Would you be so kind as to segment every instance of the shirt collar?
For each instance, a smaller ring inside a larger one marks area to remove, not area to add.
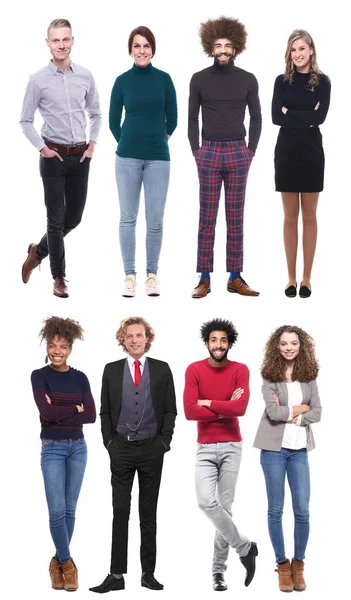
[[[55,74],[58,73],[62,73],[62,72],[57,65],[54,64],[52,60],[50,60],[48,66],[51,71]],[[72,70],[74,73],[75,68],[74,63],[71,62],[67,70]]]
[[[134,363],[136,359],[135,359],[129,355],[128,354],[127,359],[128,363],[130,368],[134,368]],[[145,364],[146,358],[147,358],[145,354],[138,359],[141,364],[141,365],[143,369]]]

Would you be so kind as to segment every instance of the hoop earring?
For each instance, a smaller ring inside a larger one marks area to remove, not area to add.
[[[45,364],[49,363],[48,362],[48,357],[46,354],[45,360]]]

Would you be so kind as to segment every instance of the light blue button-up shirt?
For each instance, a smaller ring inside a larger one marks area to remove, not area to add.
[[[51,60],[48,65],[30,77],[24,98],[20,122],[23,132],[28,139],[39,151],[45,146],[44,139],[63,145],[74,145],[84,143],[86,139],[86,112],[90,120],[90,132],[89,141],[97,141],[98,134],[101,127],[101,113],[98,95],[94,79],[89,70],[72,62],[64,73]],[[37,109],[38,109],[44,121],[40,136],[34,126],[34,116]]]

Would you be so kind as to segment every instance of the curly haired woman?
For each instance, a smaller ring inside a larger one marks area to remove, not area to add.
[[[309,532],[309,508],[310,486],[309,469],[307,452],[315,447],[313,436],[310,425],[319,421],[322,413],[316,380],[318,369],[313,340],[306,332],[295,326],[282,326],[273,333],[266,344],[264,360],[261,372],[263,379],[262,393],[266,406],[254,442],[254,446],[261,449],[261,464],[264,474],[268,500],[268,523],[269,533],[276,557],[280,591],[305,591],[306,585],[304,578],[304,561]],[[282,517],[284,505],[284,492],[286,475],[291,492],[295,523],[294,532],[294,557],[291,562],[286,558],[282,525]]]
[[[289,281],[284,293],[289,297],[295,297],[297,293],[296,265],[298,238],[298,218],[301,205],[303,225],[303,245],[304,265],[303,276],[299,292],[300,297],[306,298],[311,295],[310,280],[317,239],[317,227],[316,214],[319,192],[323,190],[324,172],[324,155],[319,125],[323,123],[327,115],[329,107],[331,86],[329,78],[322,73],[318,67],[315,46],[310,34],[303,30],[296,30],[289,36],[285,57],[286,66],[284,74],[278,76],[275,82],[272,106],[272,119],[274,124],[281,126],[275,150],[275,176],[276,190],[281,192],[284,211],[284,241]]]
[[[51,560],[49,570],[53,589],[63,589],[70,591],[78,589],[78,575],[76,566],[71,557],[69,547],[75,524],[75,510],[82,483],[87,460],[87,449],[82,429],[83,424],[95,422],[96,416],[95,406],[88,380],[85,374],[69,366],[67,360],[71,352],[74,340],[83,338],[83,331],[78,322],[53,316],[45,320],[39,335],[46,343],[48,365],[33,372],[31,376],[34,398],[40,413],[42,446],[41,455],[41,465],[49,514],[50,531],[56,550],[55,556]]]

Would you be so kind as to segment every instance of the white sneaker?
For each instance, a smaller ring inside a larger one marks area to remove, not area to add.
[[[125,297],[133,297],[135,296],[136,284],[136,279],[135,275],[131,274],[130,274],[128,275],[127,275],[124,281],[124,283],[122,291],[122,296]]]
[[[159,296],[160,294],[159,282],[156,278],[156,275],[152,273],[149,273],[145,282],[146,292],[148,296]]]

